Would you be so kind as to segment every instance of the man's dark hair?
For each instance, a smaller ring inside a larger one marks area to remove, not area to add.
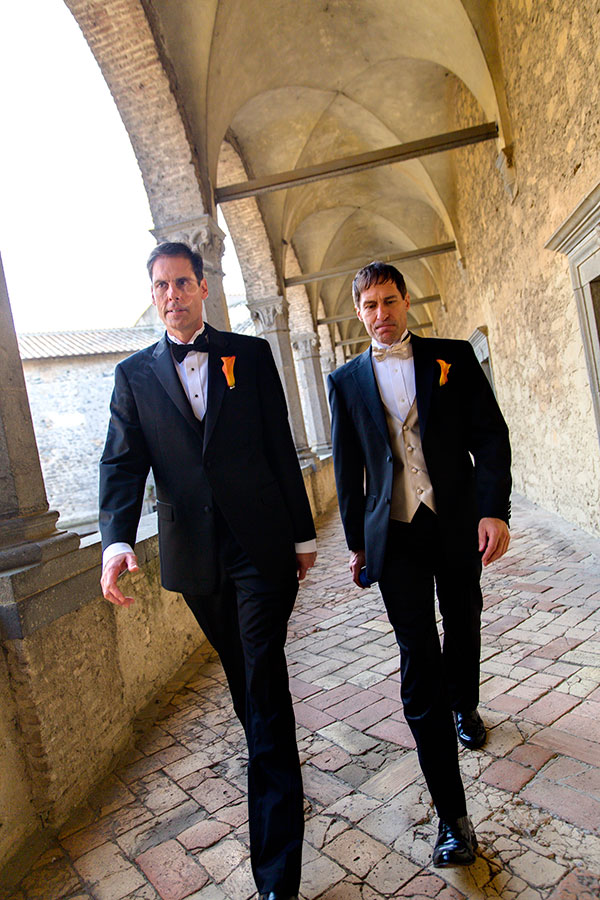
[[[152,282],[152,276],[153,266],[157,258],[162,256],[175,257],[184,257],[190,261],[198,283],[203,279],[203,261],[200,253],[193,250],[186,244],[182,242],[163,242],[158,244],[151,252],[147,262],[147,269]]]
[[[361,293],[375,284],[379,284],[387,282],[392,282],[397,287],[403,298],[406,296],[407,290],[405,280],[401,272],[392,265],[384,263],[380,261],[373,261],[359,270],[355,276],[352,285],[353,300],[356,307],[359,308]]]

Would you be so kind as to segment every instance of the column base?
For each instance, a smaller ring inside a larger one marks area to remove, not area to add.
[[[55,511],[46,511],[39,514],[11,518],[0,523],[0,572],[37,564],[77,549],[80,541],[79,535],[55,529],[59,514]]]

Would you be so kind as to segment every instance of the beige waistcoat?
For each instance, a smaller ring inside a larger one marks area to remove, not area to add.
[[[390,412],[384,405],[394,462],[394,476],[390,518],[405,522],[411,521],[420,503],[427,505],[432,511],[436,512],[435,500],[422,449],[418,419],[416,397],[404,423]]]

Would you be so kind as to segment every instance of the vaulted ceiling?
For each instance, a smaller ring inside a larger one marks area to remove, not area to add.
[[[309,178],[299,185],[265,190],[265,179],[351,157],[410,144],[487,123],[497,127],[495,154],[511,142],[496,41],[494,0],[177,0],[142,0],[195,152],[205,209],[214,213],[215,197],[224,204],[237,202],[218,190],[226,184],[218,165],[223,141],[229,141],[239,153],[264,220],[280,285],[293,275],[289,251],[292,246],[304,277],[332,269],[356,268],[376,257],[414,256],[400,263],[413,298],[437,296],[436,255],[415,256],[415,251],[455,243],[455,255],[461,256],[461,238],[457,214],[461,167],[469,165],[470,145],[330,177]],[[328,318],[351,314],[350,273],[308,280],[306,284],[315,320],[320,299]],[[340,322],[342,338],[361,333],[358,322]],[[414,306],[413,324],[428,321],[427,303]]]

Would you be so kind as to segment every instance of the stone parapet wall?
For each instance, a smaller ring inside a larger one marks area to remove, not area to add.
[[[56,830],[112,766],[115,756],[129,744],[135,717],[205,638],[181,597],[163,590],[159,584],[158,549],[154,515],[142,520],[141,539],[137,545],[141,572],[123,577],[123,589],[138,599],[131,608],[118,608],[104,601],[99,592],[100,550],[98,534],[85,539],[80,549],[54,561],[59,581],[35,593],[36,568],[48,575],[49,564],[0,576],[3,655],[0,659],[0,696],[3,712],[0,739],[0,869],[26,840],[43,829]],[[28,594],[28,584],[35,590]]]
[[[0,826],[0,871],[31,838],[56,831],[112,767],[118,754],[129,746],[135,719],[205,638],[182,598],[160,586],[156,519],[153,515],[142,518],[136,548],[141,572],[124,575],[119,584],[127,595],[136,596],[136,603],[127,609],[108,604],[100,595],[100,542],[97,534],[84,538],[79,549],[36,566],[0,574],[0,633],[3,651],[0,655]],[[326,458],[302,470],[314,515],[324,512],[335,495],[332,459]]]

